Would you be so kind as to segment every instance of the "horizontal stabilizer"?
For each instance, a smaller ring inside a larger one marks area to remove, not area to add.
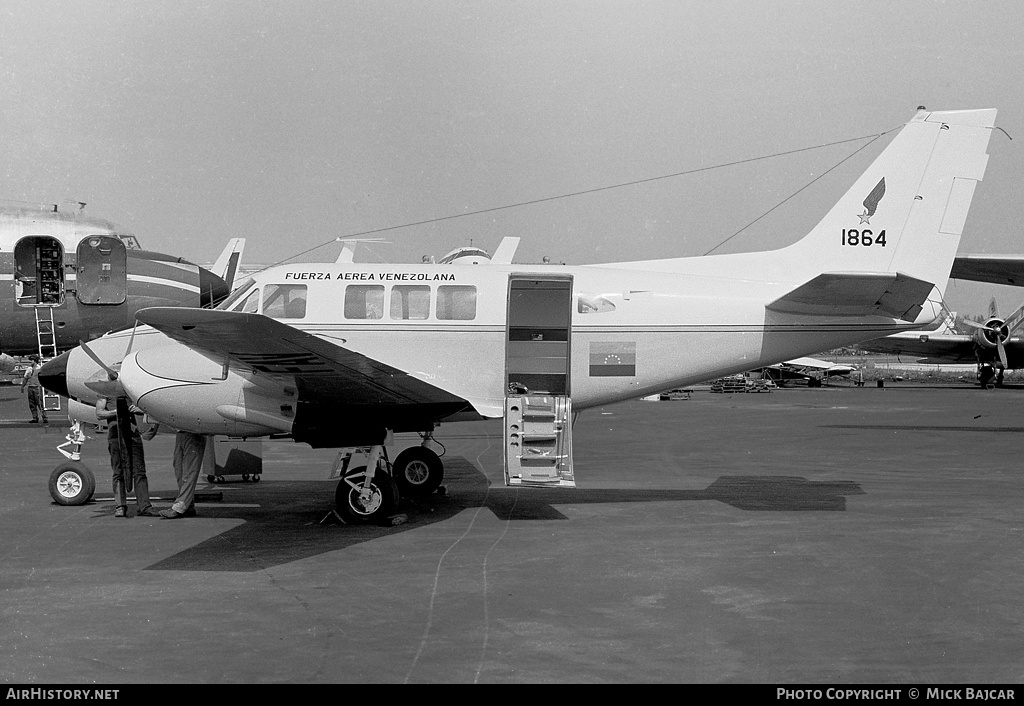
[[[821,274],[765,306],[768,310],[788,314],[829,317],[859,317],[875,315],[911,321],[915,320],[934,285],[928,282],[899,273],[850,273],[834,272]]]

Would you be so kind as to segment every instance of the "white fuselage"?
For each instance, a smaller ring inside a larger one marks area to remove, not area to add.
[[[508,341],[509,277],[572,278],[570,328],[566,342],[569,394],[576,410],[638,397],[905,329],[914,325],[882,317],[867,319],[821,318],[813,322],[765,310],[765,305],[792,287],[792,283],[742,281],[722,276],[637,271],[619,267],[511,266],[450,267],[431,265],[324,264],[280,266],[257,276],[256,285],[265,293],[271,285],[305,286],[306,309],[302,318],[281,318],[282,322],[395,368],[470,402],[481,417],[499,417],[508,387],[508,356],[515,354]],[[286,375],[264,376],[233,365],[226,376],[221,376],[222,363],[150,329],[139,328],[121,374],[126,389],[146,412],[175,426],[207,432],[244,435],[288,432],[289,417],[277,413],[290,389]],[[437,287],[451,285],[475,288],[475,310],[472,320],[438,319]],[[351,286],[382,287],[383,312],[374,319],[346,317],[346,289]],[[430,287],[430,306],[417,318],[404,318],[389,306],[396,287]],[[627,364],[615,374],[602,374],[608,361]],[[127,333],[112,347],[127,350]]]

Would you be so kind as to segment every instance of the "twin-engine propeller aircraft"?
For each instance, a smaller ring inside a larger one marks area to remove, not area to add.
[[[430,493],[441,481],[444,466],[430,447],[436,426],[447,421],[504,418],[505,479],[510,486],[573,487],[571,434],[573,415],[578,411],[748,370],[931,323],[942,312],[941,299],[976,185],[984,174],[995,109],[928,113],[922,108],[811,232],[796,243],[776,251],[582,266],[491,264],[483,268],[422,264],[318,263],[283,265],[259,273],[214,310],[151,308],[137,313],[142,326],[106,336],[49,362],[39,376],[45,387],[89,404],[98,394],[89,387],[108,375],[95,359],[121,365],[117,382],[124,394],[155,420],[192,432],[250,437],[282,434],[315,447],[370,447],[368,465],[346,470],[336,492],[338,511],[349,520],[374,520],[391,514],[400,494]],[[390,464],[384,447],[391,431],[422,433],[424,445],[405,450]]]
[[[142,250],[135,236],[107,220],[86,216],[78,208],[68,212],[55,205],[49,209],[0,206],[0,352],[13,355],[38,353],[47,359],[84,341],[134,323],[137,309],[156,306],[208,306],[227,296],[245,240],[231,240],[212,272],[178,257]]]
[[[994,299],[990,306],[988,318],[982,323],[965,319],[961,321],[964,326],[975,329],[973,334],[958,334],[949,329],[938,333],[922,332],[905,332],[863,342],[857,346],[865,351],[903,356],[912,356],[922,363],[977,364],[977,380],[981,386],[989,389],[1002,384],[1005,371],[1024,368],[1024,340],[1014,335],[1024,324],[1024,305],[1005,318],[999,317]]]

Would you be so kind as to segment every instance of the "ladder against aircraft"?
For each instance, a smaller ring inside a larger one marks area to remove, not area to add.
[[[42,305],[34,307],[35,315],[38,349],[41,362],[46,362],[57,356],[57,350],[52,306]],[[61,407],[60,396],[44,388],[43,393],[44,411],[59,411]]]

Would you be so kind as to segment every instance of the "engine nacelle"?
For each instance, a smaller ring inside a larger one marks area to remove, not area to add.
[[[72,422],[79,422],[103,429],[107,427],[107,422],[99,419],[96,414],[96,409],[95,405],[86,404],[70,398],[66,400],[69,420]]]
[[[170,342],[166,345],[131,353],[122,362],[119,378],[126,392],[136,405],[154,419],[178,429],[199,433],[244,437],[291,433],[295,414],[296,390],[268,376],[243,376],[229,368],[226,361],[217,361],[180,344]]]
[[[1004,343],[1010,338],[1010,333],[1003,320],[998,318],[990,318],[985,323],[985,329],[977,329],[974,335],[975,340],[978,345],[984,348],[993,349],[997,348],[1000,342]]]

